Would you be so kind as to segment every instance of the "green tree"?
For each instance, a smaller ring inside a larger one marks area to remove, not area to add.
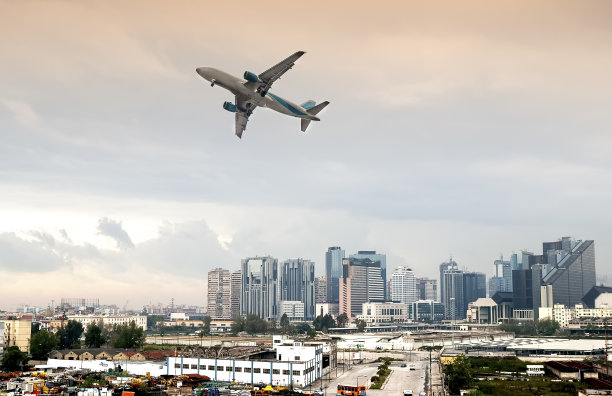
[[[159,322],[163,322],[165,318],[163,315],[147,315],[147,328],[151,329],[159,327]]]
[[[363,332],[365,329],[367,325],[367,324],[364,320],[360,319],[357,319],[355,322],[357,326],[359,332]]]
[[[40,330],[33,334],[30,339],[30,353],[34,360],[43,360],[48,358],[50,352],[57,347],[58,343],[58,337],[54,334],[46,330]]]
[[[538,335],[546,336],[550,336],[554,335],[558,331],[560,327],[559,323],[553,320],[549,319],[545,319],[543,320],[539,320],[536,324],[536,330]]]
[[[85,335],[85,345],[89,348],[99,348],[107,342],[103,329],[103,323],[98,324],[96,321],[90,323],[87,327]]]
[[[16,371],[21,369],[27,365],[28,359],[28,355],[20,350],[17,346],[11,346],[6,349],[4,355],[2,359],[2,368],[7,371]]]
[[[444,373],[445,373],[446,383],[449,387],[450,393],[454,395],[460,394],[460,389],[465,389],[471,386],[473,382],[472,372],[469,361],[464,355],[458,355],[452,363],[445,366]]]
[[[288,333],[290,328],[290,322],[288,317],[286,313],[283,313],[283,314],[280,319],[280,326],[284,334]]]
[[[131,321],[129,325],[120,325],[116,326],[114,331],[117,335],[117,338],[114,344],[114,348],[140,348],[144,344],[145,338],[144,332],[142,328],[136,326],[135,321]]]
[[[31,335],[33,335],[39,331],[41,330],[41,323],[39,322],[32,322],[31,327]]]
[[[245,331],[245,322],[246,322],[245,318],[241,316],[236,316],[233,320],[231,327],[231,331],[233,335],[237,335],[240,332]]]
[[[348,317],[346,313],[343,313],[337,317],[337,321],[338,327],[345,327],[348,322]]]
[[[248,334],[262,334],[266,333],[267,329],[267,323],[265,320],[254,314],[249,314],[245,320],[244,329]]]
[[[210,316],[206,316],[204,319],[204,325],[202,331],[204,335],[210,335],[211,329],[211,325],[212,319]]]
[[[57,335],[59,339],[59,349],[80,348],[80,343],[79,339],[83,333],[83,327],[81,323],[74,320],[70,320],[65,327],[60,328],[57,332]]]
[[[313,322],[313,324],[314,328],[318,331],[322,331],[326,333],[330,328],[336,327],[336,323],[333,318],[330,314],[327,314],[323,316],[321,315],[317,316]]]

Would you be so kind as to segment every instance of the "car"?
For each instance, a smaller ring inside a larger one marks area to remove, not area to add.
[[[402,367],[406,367],[408,366],[404,363],[403,363],[399,366]]]

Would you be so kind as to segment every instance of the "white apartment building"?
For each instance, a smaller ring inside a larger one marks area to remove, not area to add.
[[[406,303],[386,302],[372,302],[363,304],[363,314],[358,316],[358,319],[364,320],[367,323],[380,323],[403,322],[408,321],[408,307]]]
[[[393,301],[406,304],[410,304],[418,300],[418,296],[416,284],[416,279],[413,272],[410,268],[402,266],[398,266],[392,274],[391,285],[391,292],[393,297]]]
[[[133,321],[135,322],[136,326],[142,328],[145,332],[147,329],[147,316],[135,315],[67,315],[67,320],[74,320],[81,323],[85,329],[91,322],[103,323],[103,325],[129,325]]]
[[[280,303],[279,320],[285,313],[290,321],[304,321],[304,317],[305,309],[304,303],[301,301],[281,301]]]
[[[194,374],[205,375],[216,381],[224,381],[248,384],[270,384],[274,386],[294,386],[301,387],[306,386],[321,378],[323,359],[323,345],[304,343],[286,339],[280,336],[273,336],[273,348],[276,356],[272,359],[258,359],[256,355],[242,359],[187,358],[183,357],[168,357],[167,362],[167,375]]]
[[[222,268],[217,268],[208,272],[207,305],[207,311],[208,315],[215,319],[231,319],[232,317],[231,297],[232,285],[232,279],[230,271]]]
[[[569,327],[570,322],[575,319],[590,318],[599,319],[608,318],[612,318],[612,308],[609,308],[607,304],[603,304],[598,308],[584,308],[582,304],[576,304],[574,308],[567,308],[561,304],[556,304],[552,307],[539,307],[539,320],[547,319],[551,319],[559,323],[562,328]]]

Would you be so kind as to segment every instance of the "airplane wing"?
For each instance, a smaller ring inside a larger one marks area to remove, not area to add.
[[[274,81],[278,79],[286,72],[293,67],[295,63],[301,56],[306,53],[303,51],[298,51],[293,54],[285,59],[257,76],[263,83],[258,90],[264,97],[265,94],[270,88]]]
[[[257,106],[250,102],[248,96],[238,96],[238,94],[235,98],[236,109],[235,118],[235,133],[240,139],[246,127],[249,117]]]

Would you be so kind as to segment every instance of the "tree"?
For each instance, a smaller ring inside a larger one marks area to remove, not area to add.
[[[39,331],[41,330],[41,323],[39,322],[32,322],[31,327],[31,335],[33,335]]]
[[[55,334],[51,333],[46,330],[40,330],[31,336],[29,344],[30,344],[30,352],[34,360],[43,360],[48,358],[50,352],[57,347],[58,343],[59,343],[58,338]]]
[[[286,313],[283,313],[280,320],[280,326],[284,334],[288,333],[290,328],[290,322],[288,317]]]
[[[348,317],[346,313],[343,313],[337,317],[337,321],[338,327],[345,327],[348,322]]]
[[[11,371],[16,371],[21,369],[27,365],[28,359],[28,355],[20,350],[18,346],[12,346],[7,348],[2,359],[2,366],[4,370]]]
[[[267,329],[267,323],[265,320],[254,314],[249,314],[245,320],[244,329],[248,334],[261,334],[266,333]]]
[[[365,321],[361,319],[356,319],[355,322],[357,326],[359,332],[363,332],[365,329],[367,325]]]
[[[336,327],[336,323],[333,318],[330,314],[327,314],[323,316],[321,315],[317,316],[313,322],[313,324],[314,328],[318,331],[322,331],[326,333],[330,328]]]
[[[536,324],[536,330],[538,335],[548,336],[552,336],[558,331],[560,327],[559,323],[553,320],[549,319],[545,319],[543,320],[539,320]]]
[[[446,383],[449,387],[450,393],[456,395],[460,394],[460,390],[470,387],[473,381],[471,367],[468,359],[463,355],[458,355],[452,363],[445,366],[444,373],[445,373]]]
[[[80,347],[80,343],[79,339],[83,333],[83,326],[81,323],[74,320],[70,320],[65,327],[60,328],[57,332],[57,335],[59,339],[59,349],[77,348]]]
[[[143,329],[141,327],[137,327],[135,321],[131,321],[129,325],[120,325],[116,326],[114,330],[117,334],[117,339],[113,346],[116,348],[140,348],[144,344],[145,338]]]
[[[204,325],[202,331],[203,334],[206,335],[210,335],[211,329],[211,325],[212,319],[210,316],[206,316],[204,319]]]
[[[233,319],[233,321],[231,327],[231,331],[233,335],[237,335],[240,331],[241,332],[245,330],[245,320],[242,316],[238,316]]]
[[[87,330],[85,334],[85,345],[89,348],[99,348],[107,342],[107,340],[103,331],[103,323],[98,324],[97,322],[92,322],[87,326]]]

